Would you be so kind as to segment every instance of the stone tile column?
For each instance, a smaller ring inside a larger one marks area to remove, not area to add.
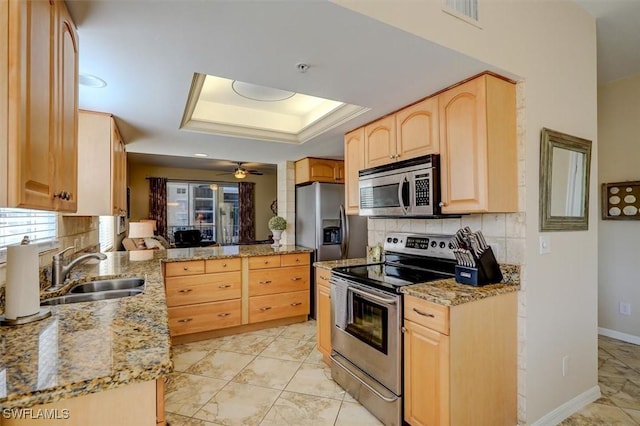
[[[292,161],[277,163],[277,188],[278,210],[278,215],[286,219],[287,223],[287,228],[282,235],[281,244],[286,245],[293,245],[295,242],[295,163]]]

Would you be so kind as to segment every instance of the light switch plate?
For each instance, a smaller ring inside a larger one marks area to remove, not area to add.
[[[549,235],[539,236],[539,251],[541,255],[547,254],[551,253],[551,238]]]

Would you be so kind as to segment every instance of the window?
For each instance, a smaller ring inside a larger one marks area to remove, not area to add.
[[[56,240],[57,232],[57,213],[46,211],[21,209],[3,208],[0,211],[0,263],[6,262],[6,252],[5,247],[8,245],[19,244],[26,235],[32,243],[39,243],[41,253],[42,252],[59,246]]]
[[[237,242],[239,233],[238,200],[238,185],[231,183],[221,183],[172,181],[167,183],[167,220],[168,234],[171,238],[176,230],[197,229],[201,231],[202,239],[224,243]]]
[[[108,251],[114,248],[114,216],[99,216],[99,233],[100,251],[103,252]]]

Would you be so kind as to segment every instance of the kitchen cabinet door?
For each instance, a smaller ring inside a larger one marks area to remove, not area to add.
[[[0,206],[67,211],[74,211],[76,206],[76,177],[77,163],[76,140],[78,43],[74,25],[63,2],[45,1],[11,1],[0,4],[0,26],[6,29],[0,37],[2,44],[0,54],[1,80],[7,83],[0,91],[0,122],[3,132],[0,137],[0,156],[3,186],[0,192]]]
[[[517,169],[515,103],[515,85],[492,75],[484,75],[439,94],[440,141],[441,149],[441,193],[443,213],[517,212]]]
[[[68,193],[69,197],[56,197],[56,211],[75,212],[77,208],[77,146],[78,142],[77,137],[78,126],[77,119],[78,100],[77,96],[78,78],[78,39],[74,24],[64,3],[65,2],[56,2],[57,18],[57,45],[56,52],[57,56],[56,77],[57,102],[56,125],[58,129],[56,136],[58,142],[56,150],[55,163],[56,178],[55,185],[58,190]]]
[[[126,215],[126,154],[125,145],[119,133],[114,119],[111,114],[91,111],[80,111],[78,119],[78,150],[80,161],[78,166],[79,196],[77,214],[98,216],[105,215]]]
[[[318,350],[322,353],[323,361],[330,366],[331,340],[331,311],[330,288],[329,278],[330,272],[321,268],[316,268],[316,283],[317,317],[316,321],[317,329],[317,344]]]
[[[8,39],[9,47],[9,91],[7,147],[12,146],[8,150],[7,162],[8,178],[8,206],[15,207],[54,210],[55,206],[54,193],[54,156],[55,152],[54,113],[54,56],[55,24],[55,4],[50,1],[11,1],[9,5]]]
[[[368,168],[385,164],[395,161],[396,155],[396,123],[394,115],[384,117],[366,126],[365,127],[365,151],[364,155],[365,159],[365,168]]]
[[[428,154],[435,154],[439,153],[439,138],[438,101],[438,97],[431,97],[401,110],[396,113],[397,147],[398,160],[404,160]]]
[[[405,320],[404,327],[404,418],[410,425],[415,426],[449,425],[449,337],[445,335],[410,321]]]
[[[318,158],[311,158],[309,157],[296,161],[295,166],[296,184],[302,184],[310,182],[344,183],[344,170],[343,161],[339,160],[335,160]]]
[[[364,139],[365,129],[362,127],[345,135],[344,145],[345,145],[344,151],[345,163],[344,161],[345,173],[345,199],[346,204],[345,208],[347,214],[359,215],[359,203],[360,199],[359,192],[359,171],[364,169]]]

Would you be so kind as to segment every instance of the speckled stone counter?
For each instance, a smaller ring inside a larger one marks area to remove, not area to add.
[[[337,267],[352,266],[363,265],[368,263],[366,258],[356,258],[352,259],[337,260],[325,261],[320,261],[313,264],[314,267],[318,267],[323,269],[330,270]]]
[[[405,286],[400,289],[402,293],[420,298],[443,305],[450,306],[458,305],[506,293],[514,292],[520,290],[520,268],[516,265],[500,265],[503,276],[503,281],[498,284],[493,284],[477,287],[457,283],[454,278],[425,283]]]
[[[498,284],[494,284],[478,287],[456,283],[454,278],[424,283],[405,286],[400,289],[402,293],[421,298],[436,303],[448,306],[457,305],[505,293],[516,291],[520,290],[520,267],[517,265],[500,265],[501,271],[503,275],[503,281]],[[337,267],[361,265],[368,264],[365,258],[316,262],[312,266],[323,268],[329,270]]]
[[[275,250],[268,245],[234,246],[137,252],[107,252],[107,259],[95,264],[84,264],[74,269],[69,280],[61,290],[47,294],[44,299],[66,293],[70,287],[81,282],[104,278],[146,276],[146,288],[143,294],[118,299],[51,306],[52,316],[38,322],[16,327],[0,327],[0,408],[22,408],[106,390],[133,383],[154,380],[171,372],[170,339],[161,263],[195,259],[210,259],[226,257],[241,257],[309,252],[310,250],[294,246],[283,246]],[[138,253],[153,254],[153,259],[141,261],[133,260]]]

